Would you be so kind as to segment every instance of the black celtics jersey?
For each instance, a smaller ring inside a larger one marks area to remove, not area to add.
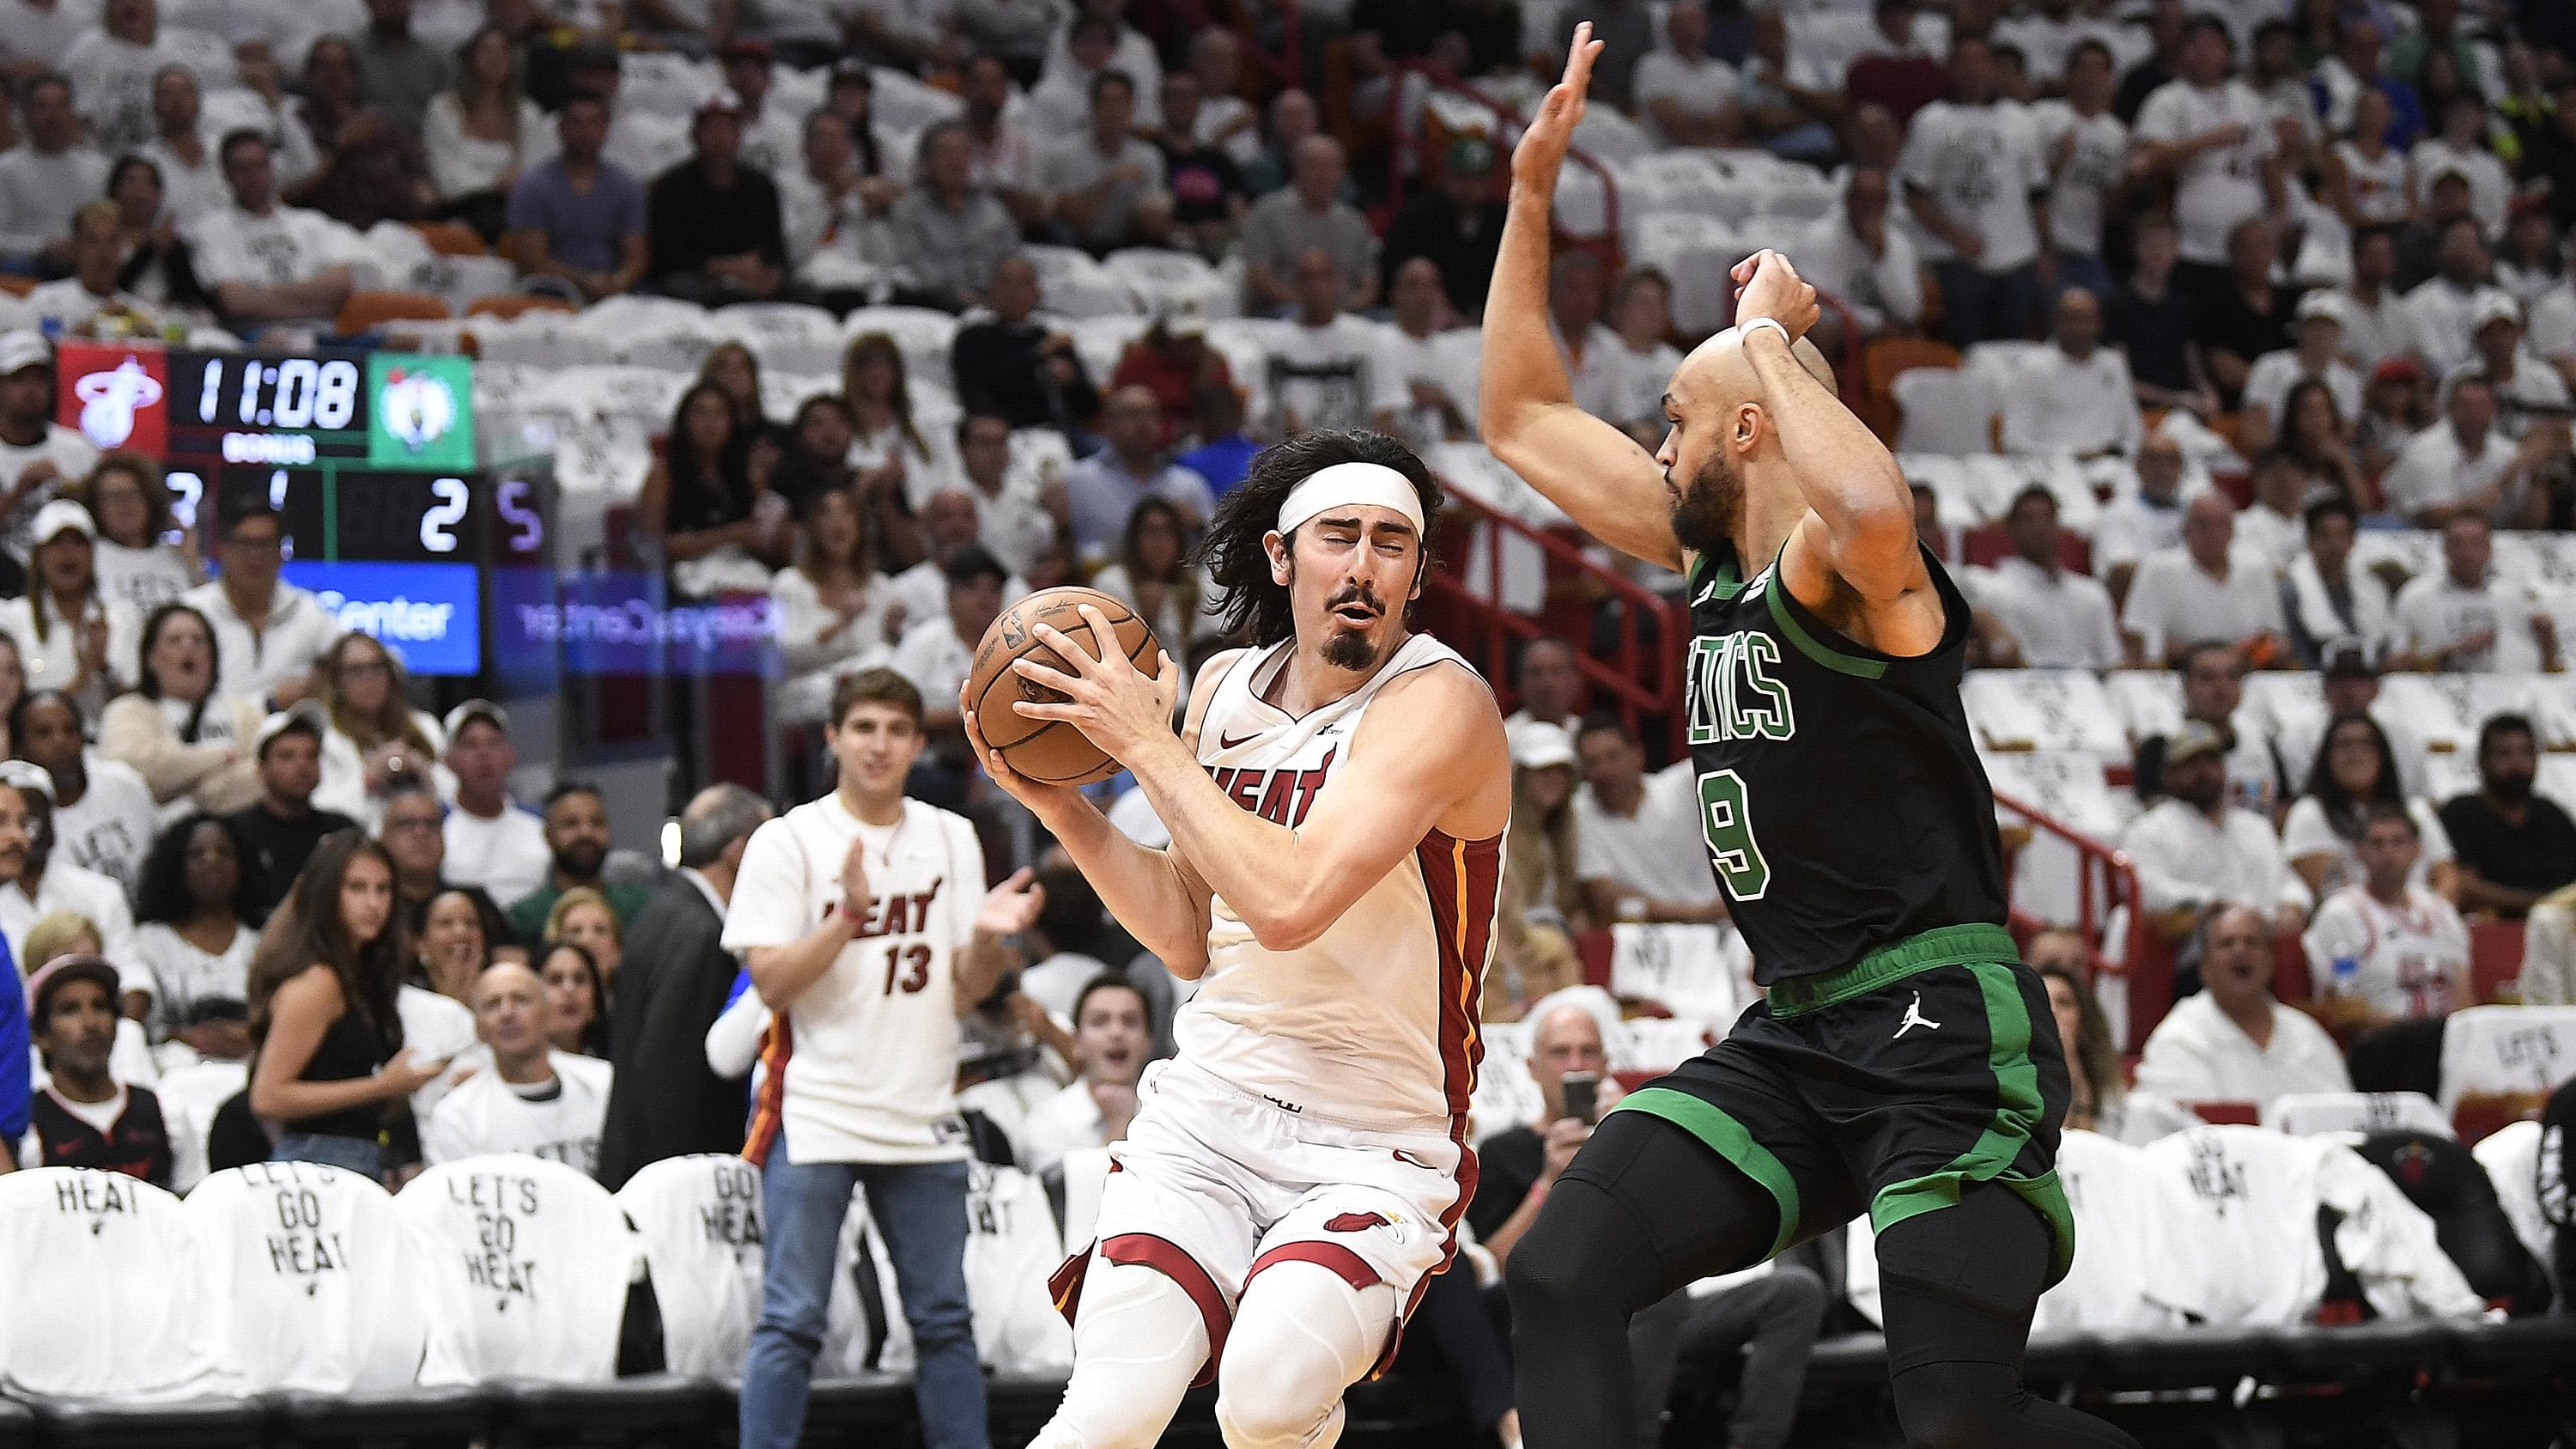
[[[1771,568],[1745,583],[1731,547],[1700,557],[1689,578],[1691,639],[1686,663],[1689,743],[1712,865],[1763,983],[1842,969],[1873,950],[1937,927],[2005,921],[2006,895],[1991,789],[1976,754],[1959,693],[1970,608],[1938,560],[1925,557],[1947,619],[1940,645],[1926,656],[1896,659],[1850,642],[1795,600]]]

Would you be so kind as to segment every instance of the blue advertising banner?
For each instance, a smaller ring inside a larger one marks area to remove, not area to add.
[[[775,676],[780,669],[773,605],[766,594],[729,595],[715,600],[673,600],[661,575],[619,571],[555,575],[528,569],[498,569],[494,590],[494,648],[506,674],[521,657],[555,657],[566,675],[735,674]]]
[[[284,565],[283,578],[313,592],[344,628],[370,634],[396,653],[410,673],[420,676],[472,676],[481,670],[481,610],[477,569],[472,564],[297,560]]]

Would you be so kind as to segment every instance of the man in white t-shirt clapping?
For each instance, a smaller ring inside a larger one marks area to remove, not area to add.
[[[1955,40],[1949,60],[1952,99],[1930,103],[1913,116],[1898,167],[1907,206],[1943,294],[1946,340],[1962,349],[1982,340],[2025,337],[2038,314],[2041,292],[2055,282],[2054,253],[2041,244],[2049,229],[2045,191],[2051,179],[2026,108],[1998,100],[1992,47],[1983,36],[1967,35]]]
[[[991,994],[1006,964],[1004,939],[1032,925],[1044,899],[1025,870],[987,893],[982,848],[965,818],[904,797],[904,780],[924,745],[922,694],[892,669],[866,668],[836,685],[825,737],[839,769],[836,790],[760,827],[750,840],[728,909],[722,945],[744,953],[754,989],[776,1016],[745,1156],[764,1166],[765,1270],[762,1311],[744,1366],[739,1427],[743,1449],[790,1449],[802,1431],[814,1355],[823,1336],[840,1231],[854,1190],[864,1182],[871,1216],[887,1245],[919,1359],[914,1391],[928,1449],[985,1449],[984,1389],[965,1288],[969,1144],[953,1095],[961,1014]]]
[[[438,1100],[422,1130],[423,1159],[431,1165],[483,1154],[518,1153],[561,1162],[597,1178],[600,1140],[612,1081],[612,1068],[604,1060],[551,1050],[545,1029],[547,1011],[545,986],[528,966],[504,960],[484,969],[473,989],[477,1036],[492,1053],[491,1069],[476,1073]]]
[[[2536,522],[2547,493],[2530,485],[2538,464],[2547,458],[2555,433],[2536,427],[2520,446],[2505,437],[2497,425],[2498,408],[2493,385],[2480,373],[2465,373],[2449,380],[2444,418],[2408,439],[2379,481],[2386,509],[2418,528],[2439,528],[2457,516],[2477,516],[2508,527]]]
[[[507,778],[518,762],[506,711],[490,701],[475,699],[458,705],[442,721],[447,740],[446,762],[457,781],[455,800],[442,825],[447,883],[483,887],[495,901],[520,901],[546,884],[553,860],[539,815],[508,796]]]
[[[2228,284],[2228,242],[2236,227],[2251,217],[2282,214],[2287,194],[2266,104],[2248,84],[2230,78],[2232,41],[2224,20],[2203,13],[2186,22],[2180,76],[2151,92],[2138,114],[2133,132],[2141,150],[2133,166],[2151,176],[2175,176],[2175,210],[2180,256],[2176,278],[2194,298],[2216,297]]]

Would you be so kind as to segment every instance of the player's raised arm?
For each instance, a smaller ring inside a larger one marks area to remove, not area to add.
[[[1636,557],[1672,568],[1682,567],[1682,551],[1670,525],[1670,500],[1657,462],[1619,429],[1578,407],[1550,324],[1547,302],[1551,210],[1556,181],[1584,106],[1591,66],[1600,49],[1587,23],[1577,27],[1563,79],[1548,92],[1514,150],[1508,214],[1484,315],[1479,424],[1482,439],[1500,460],[1599,538]]]
[[[1866,611],[1930,588],[1920,560],[1908,484],[1886,447],[1792,349],[1818,316],[1816,295],[1783,254],[1766,249],[1738,264],[1732,274],[1739,287],[1737,327],[1745,360],[1758,382],[1758,394],[1787,469],[1809,509],[1784,555],[1783,578],[1802,602],[1821,607],[1838,593],[1835,578],[1859,595]],[[1757,318],[1778,321],[1781,328],[1757,325]]]

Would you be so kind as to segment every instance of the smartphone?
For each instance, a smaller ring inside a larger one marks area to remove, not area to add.
[[[1589,1125],[1595,1122],[1597,1107],[1598,1077],[1591,1073],[1566,1073],[1561,1079],[1561,1090],[1564,1106],[1564,1116],[1581,1121]]]

